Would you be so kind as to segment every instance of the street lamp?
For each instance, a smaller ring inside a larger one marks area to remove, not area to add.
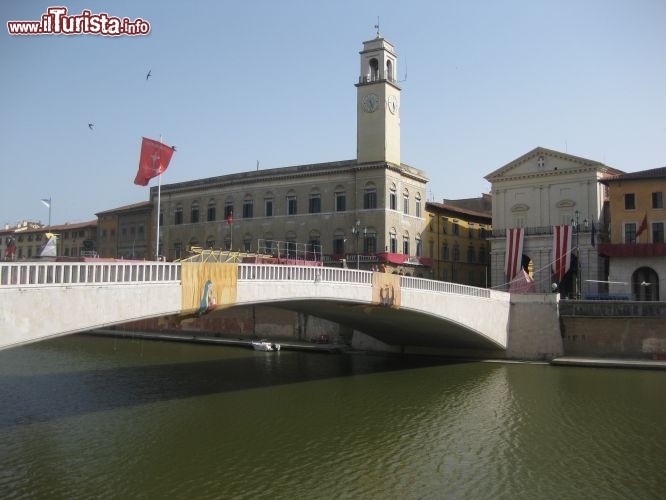
[[[361,223],[360,220],[356,220],[352,228],[352,232],[356,239],[356,251],[357,269],[359,269],[359,263],[360,259],[359,250],[359,238],[361,233],[360,226]],[[363,228],[364,239],[367,235],[367,228]]]
[[[580,225],[579,218],[580,214],[577,209],[574,214],[574,218],[571,219],[571,225],[575,228],[576,242],[576,254],[577,260],[576,267],[576,286],[575,290],[576,298],[579,299],[581,298],[581,293],[582,289],[581,284],[581,254],[579,246],[579,239]],[[585,229],[587,229],[588,225],[587,219],[584,219],[583,224]]]

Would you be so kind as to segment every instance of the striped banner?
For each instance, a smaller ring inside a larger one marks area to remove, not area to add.
[[[512,228],[507,230],[506,239],[505,267],[504,271],[507,278],[510,281],[517,275],[521,268],[523,249],[523,242],[524,232],[523,228]]]
[[[561,280],[569,269],[571,264],[572,234],[573,233],[572,226],[566,225],[560,225],[553,228],[553,247],[554,267],[553,274],[558,278],[556,279]]]

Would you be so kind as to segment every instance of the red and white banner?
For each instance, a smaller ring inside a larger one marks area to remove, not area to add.
[[[523,249],[524,228],[512,228],[507,230],[506,239],[505,262],[504,272],[508,280],[512,280],[519,272],[521,268]]]
[[[573,231],[572,226],[566,225],[553,226],[553,255],[554,259],[553,274],[558,278],[556,279],[561,280],[569,269],[571,262],[572,238]]]
[[[152,178],[160,175],[166,170],[168,166],[174,151],[173,147],[154,140],[143,137],[142,143],[139,168],[134,181],[136,185],[146,186]]]

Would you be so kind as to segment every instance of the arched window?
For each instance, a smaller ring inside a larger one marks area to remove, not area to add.
[[[374,81],[378,79],[379,77],[379,64],[377,59],[376,58],[372,58],[369,62],[369,68],[370,72],[369,77],[370,81]]]
[[[346,211],[346,192],[344,186],[338,185],[335,189],[334,193],[335,197],[335,211],[337,212]]]
[[[191,205],[191,208],[190,223],[198,223],[199,221],[199,205],[197,201],[193,201]]]
[[[390,241],[390,253],[398,253],[397,242],[397,232],[395,228],[391,228],[390,233],[389,231]]]
[[[460,259],[460,249],[458,244],[456,242],[453,247],[452,258],[453,256],[453,261],[458,262]]]
[[[246,252],[251,252],[252,250],[252,238],[251,234],[247,233],[243,236],[243,251]]]
[[[211,222],[216,220],[216,202],[215,200],[211,198],[208,202],[207,209],[207,222]]]
[[[395,183],[392,183],[390,187],[389,202],[389,208],[392,210],[397,210],[397,189]]]
[[[253,199],[251,195],[250,194],[246,194],[243,201],[243,218],[253,218]]]
[[[367,183],[364,189],[364,193],[363,208],[366,209],[377,209],[377,189],[374,183]]]
[[[403,249],[402,253],[406,255],[410,255],[410,239],[409,234],[406,230],[403,236]]]
[[[471,243],[469,247],[468,246],[467,259],[470,264],[471,263],[475,263],[476,261],[476,254],[475,249]]]
[[[409,192],[406,188],[403,192],[403,213],[405,214],[409,214]]]
[[[320,192],[318,188],[313,188],[310,193],[309,197],[308,212],[312,214],[321,212],[321,196]]]
[[[441,260],[449,260],[449,247],[447,242],[443,242],[441,246],[441,250],[440,257]]]
[[[390,81],[394,81],[393,74],[393,68],[392,61],[388,60],[386,64],[386,79]]]

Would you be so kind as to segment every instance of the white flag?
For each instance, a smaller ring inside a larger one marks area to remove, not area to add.
[[[48,208],[52,207],[51,206],[51,199],[41,199],[40,201]]]

